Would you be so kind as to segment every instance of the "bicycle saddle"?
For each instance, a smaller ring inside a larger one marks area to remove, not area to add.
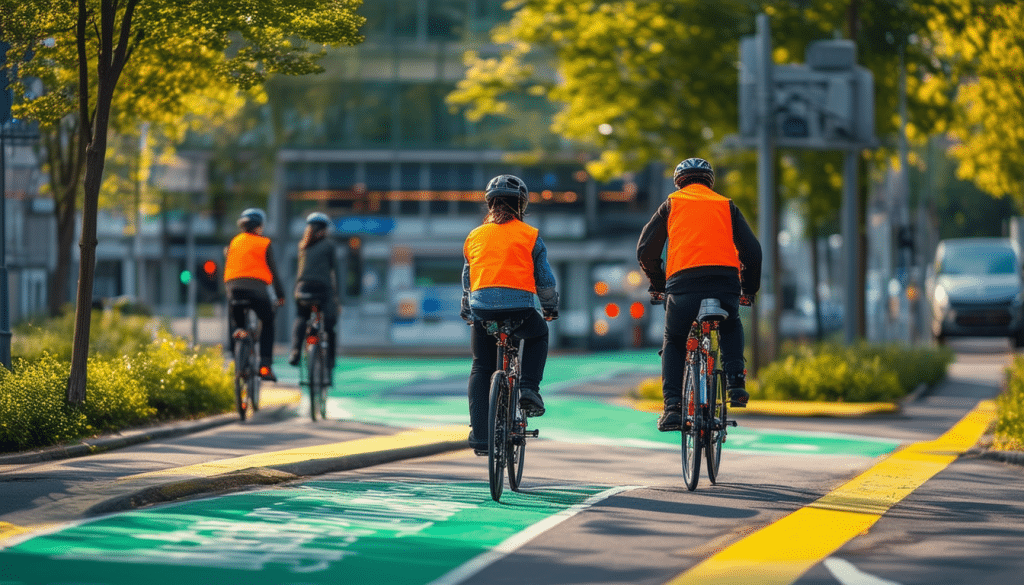
[[[706,298],[701,301],[699,312],[697,317],[698,321],[720,321],[724,320],[728,317],[728,313],[722,308],[718,299],[714,298]]]
[[[299,304],[305,306],[314,305],[319,303],[319,297],[315,295],[310,293],[301,292],[296,294],[296,299]]]
[[[500,331],[509,335],[525,321],[521,319],[501,319],[499,320],[486,320],[482,322],[488,334],[495,335]]]

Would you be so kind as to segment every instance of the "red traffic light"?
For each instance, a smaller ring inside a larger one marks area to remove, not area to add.
[[[217,270],[217,264],[212,260],[207,260],[202,267],[203,271],[206,275],[211,277],[215,275]]]

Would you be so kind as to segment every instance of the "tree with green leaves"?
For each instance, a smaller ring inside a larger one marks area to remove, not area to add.
[[[80,264],[71,370],[68,382],[68,402],[76,404],[84,401],[95,260],[97,214],[110,128],[125,110],[114,110],[118,97],[124,93],[138,95],[168,92],[187,107],[198,95],[177,92],[176,87],[190,66],[208,67],[217,83],[225,82],[245,92],[259,86],[273,73],[301,75],[319,72],[318,60],[323,56],[325,46],[352,45],[362,41],[359,30],[364,20],[354,12],[361,0],[256,0],[246,3],[160,0],[1,0],[0,31],[11,43],[15,58],[52,66],[60,71],[57,88],[36,98],[21,91],[26,101],[40,100],[39,109],[51,112],[50,122],[66,120],[69,113],[77,113],[77,126],[70,126],[60,146],[77,150],[85,161],[77,173],[84,173]]]

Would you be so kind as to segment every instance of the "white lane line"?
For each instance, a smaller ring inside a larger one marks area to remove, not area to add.
[[[491,564],[510,554],[534,538],[587,508],[609,497],[629,490],[638,489],[644,486],[620,486],[599,493],[578,504],[572,506],[535,524],[512,536],[500,543],[492,549],[475,557],[462,565],[426,585],[455,585],[462,582]]]
[[[897,582],[877,577],[864,572],[860,570],[850,562],[836,557],[830,557],[823,561],[824,565],[835,578],[843,585],[901,585]]]

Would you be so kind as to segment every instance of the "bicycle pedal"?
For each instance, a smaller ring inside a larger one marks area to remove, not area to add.
[[[524,432],[524,436],[533,438],[537,438],[539,435],[539,429],[535,429],[531,430],[527,430]]]

